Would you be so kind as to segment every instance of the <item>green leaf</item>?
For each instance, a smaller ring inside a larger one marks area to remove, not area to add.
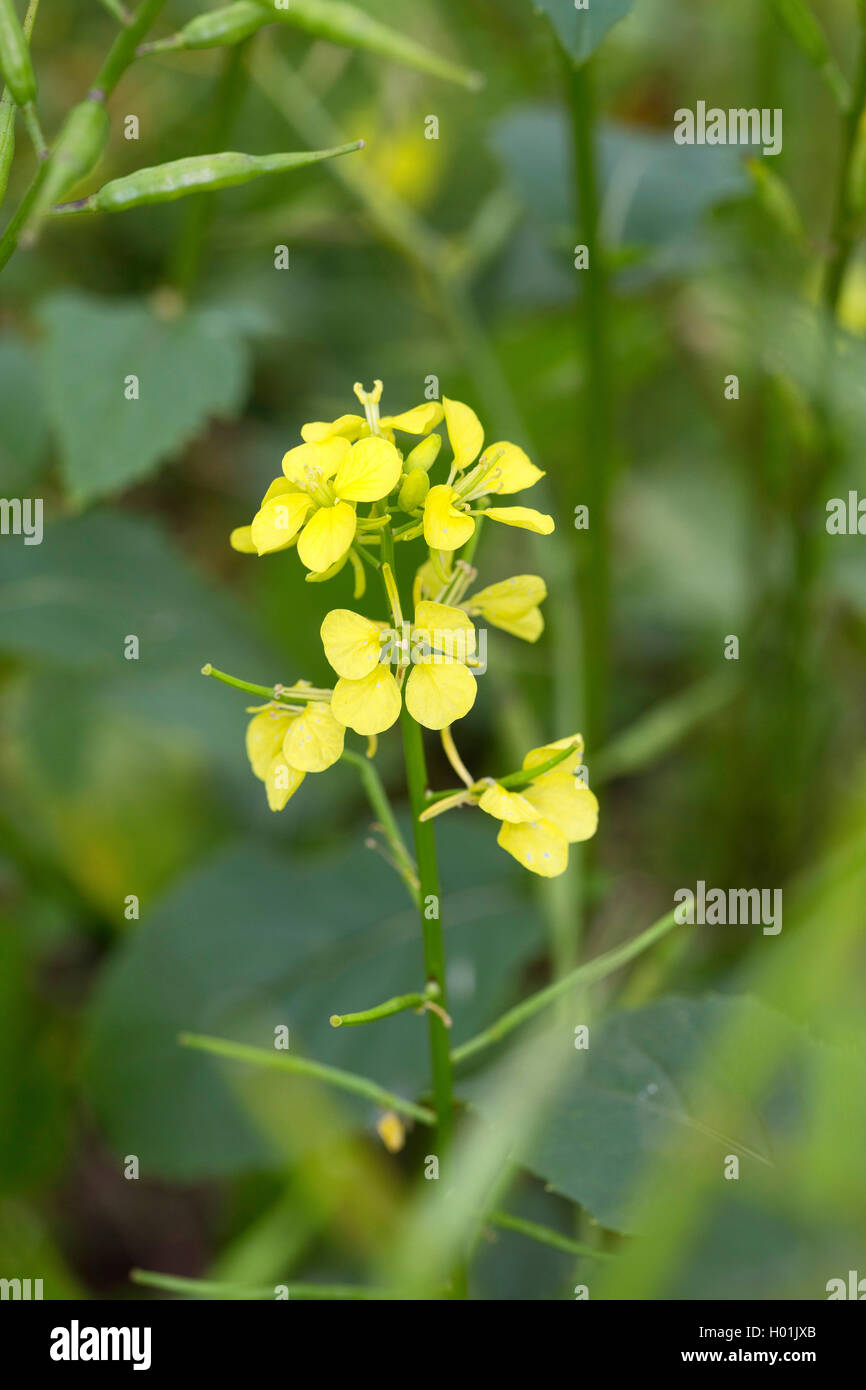
[[[37,477],[45,458],[47,442],[47,430],[42,386],[38,365],[34,356],[20,340],[10,335],[3,335],[0,339],[0,475],[5,496],[23,495]]]
[[[532,0],[533,8],[546,16],[552,25],[562,46],[576,64],[581,64],[588,59],[613,27],[628,14],[633,7],[635,0],[586,0],[586,8],[576,9],[573,0]]]
[[[238,414],[246,397],[249,365],[247,347],[223,315],[205,308],[184,310],[132,300],[114,301],[78,293],[61,294],[44,301],[39,312],[46,331],[43,356],[48,413],[58,439],[64,478],[74,501],[80,504],[117,492],[149,475],[162,463],[179,453],[213,417],[230,418]],[[138,378],[138,399],[127,399],[132,376]]]
[[[515,1134],[516,1152],[521,1162],[555,1191],[581,1204],[607,1229],[630,1230],[629,1202],[635,1185],[650,1162],[664,1155],[683,1126],[693,1131],[705,1149],[706,1162],[717,1163],[720,1175],[725,1154],[738,1154],[742,1167],[770,1162],[766,1113],[750,1109],[736,1134],[726,1133],[715,1123],[714,1114],[739,1094],[736,1074],[714,1073],[710,1092],[698,1094],[694,1078],[717,1032],[729,1022],[734,1011],[755,1010],[766,1028],[769,1011],[753,999],[707,996],[699,998],[667,998],[632,1012],[621,1012],[593,1027],[587,1052],[576,1051],[540,1131],[529,1140]],[[459,1086],[459,1094],[470,1096],[489,1120],[497,1121],[488,1109],[489,1078],[480,1075]],[[784,1020],[772,1015],[772,1025],[787,1030]],[[563,1046],[572,1045],[566,1032]]]
[[[179,1032],[199,1032],[272,1048],[275,1024],[289,1025],[291,1051],[371,1078],[407,1098],[417,1098],[429,1084],[428,1028],[424,1018],[405,1013],[366,1027],[333,1029],[330,1014],[365,1007],[386,996],[424,985],[419,922],[398,879],[369,850],[359,849],[313,859],[278,860],[256,848],[238,847],[188,880],[153,909],[105,974],[93,1011],[89,1071],[91,1096],[110,1137],[122,1150],[138,1152],[150,1170],[176,1177],[228,1173],[280,1159],[237,1104],[224,1063],[177,1046]],[[442,911],[451,972],[451,1009],[457,1040],[473,1034],[510,1002],[517,970],[537,948],[538,930],[486,825],[467,823],[439,831],[445,868]],[[368,1103],[329,1093],[329,1100],[368,1125],[376,1114]],[[269,1074],[277,1096],[290,1079]]]

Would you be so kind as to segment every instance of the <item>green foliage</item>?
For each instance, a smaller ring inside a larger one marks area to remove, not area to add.
[[[564,50],[575,64],[581,64],[587,61],[603,41],[610,30],[630,12],[636,0],[588,0],[579,8],[559,0],[531,0],[533,9],[547,18]]]
[[[229,418],[241,410],[247,390],[249,363],[246,348],[219,313],[205,308],[185,309],[180,302],[164,305],[111,301],[69,292],[45,301],[39,311],[46,333],[43,350],[49,416],[57,434],[65,481],[74,501],[83,503],[114,493],[148,475],[187,444],[215,416]]]

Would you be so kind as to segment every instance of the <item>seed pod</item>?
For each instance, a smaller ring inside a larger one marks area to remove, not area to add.
[[[0,72],[17,106],[25,106],[36,99],[37,85],[24,32],[14,6],[14,0],[0,0]]]
[[[463,86],[471,90],[477,90],[484,84],[481,75],[461,67],[431,52],[428,48],[369,16],[362,10],[340,0],[287,0],[256,0],[269,14],[272,20],[300,29],[313,36],[374,53]]]
[[[255,0],[237,0],[232,4],[196,16],[176,34],[168,38],[141,45],[138,51],[139,55],[177,49],[198,50],[240,43],[270,22],[270,17]]]
[[[135,207],[172,201],[192,193],[213,191],[246,183],[262,175],[303,167],[363,147],[363,142],[359,141],[329,150],[256,156],[237,152],[225,152],[213,155],[188,157],[156,166],[141,169],[130,175],[111,181],[86,200],[57,211],[85,210],[99,212],[119,212]]]
[[[410,452],[406,458],[405,465],[407,472],[420,469],[426,472],[431,468],[439,453],[442,445],[442,436],[437,433],[431,433],[420,441]]]
[[[429,490],[430,482],[427,472],[423,468],[417,467],[410,470],[403,481],[398,497],[398,505],[402,510],[410,512],[422,505]]]
[[[110,127],[109,119],[103,101],[92,98],[88,98],[71,109],[58,136],[48,162],[38,197],[22,238],[32,241],[39,223],[51,205],[90,173],[99,161],[107,141]]]

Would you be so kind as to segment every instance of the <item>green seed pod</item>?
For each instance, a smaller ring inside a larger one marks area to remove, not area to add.
[[[42,219],[52,205],[89,174],[99,162],[108,138],[110,127],[109,118],[103,101],[92,98],[88,98],[71,109],[58,136],[46,166],[45,173],[38,195],[23,235],[23,239],[32,241]]]
[[[421,440],[411,451],[406,458],[405,465],[407,472],[420,469],[425,472],[429,471],[439,454],[442,444],[442,436],[437,433],[431,433]]]
[[[832,56],[824,32],[805,0],[773,0],[773,4],[780,22],[787,30],[790,36],[807,60],[821,75],[834,94],[840,107],[844,110],[851,97],[847,81]]]
[[[430,487],[430,481],[426,471],[422,468],[413,468],[404,477],[398,497],[398,507],[407,512],[411,512],[423,504]]]
[[[17,106],[25,106],[36,99],[37,85],[24,32],[14,6],[14,0],[0,0],[0,72]]]
[[[177,49],[196,50],[238,44],[269,23],[270,19],[256,0],[237,0],[232,4],[198,15],[176,34],[168,38],[141,45],[138,51],[139,55]]]
[[[88,175],[99,162],[109,135],[110,123],[104,104],[101,100],[88,98],[71,109],[53,147],[38,198],[28,224],[28,230],[33,228],[52,204]]]
[[[275,173],[306,166],[362,147],[363,141],[322,151],[255,156],[237,152],[226,152],[205,156],[194,156],[139,170],[132,174],[109,182],[80,205],[59,210],[87,210],[99,212],[119,212],[133,207],[168,202],[193,193],[214,191],[243,184],[267,173]]]
[[[428,48],[369,16],[362,10],[340,0],[256,0],[268,12],[272,20],[300,29],[313,36],[374,53],[463,86],[471,90],[478,90],[483,84],[482,77],[432,53]]]

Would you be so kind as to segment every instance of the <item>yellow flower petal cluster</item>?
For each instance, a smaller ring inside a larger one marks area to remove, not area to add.
[[[484,441],[483,429],[474,411],[463,403],[445,397],[443,403],[445,424],[453,455],[453,467],[448,482],[431,487],[424,502],[423,527],[424,537],[431,550],[453,552],[467,543],[475,532],[476,522],[471,503],[479,499],[520,492],[532,486],[544,475],[519,447],[506,441],[497,442],[487,448],[475,467],[471,467],[480,454]],[[475,511],[501,523],[549,535],[555,529],[552,517],[525,506],[487,506]]]
[[[546,763],[560,750],[570,747],[574,750],[553,768],[534,778],[516,792],[494,781],[480,795],[478,804],[483,811],[502,822],[496,842],[529,871],[543,877],[556,877],[567,869],[569,844],[587,840],[595,834],[598,820],[598,801],[589,788],[577,781],[575,775],[583,750],[583,738],[575,735],[530,751],[523,760],[523,769],[529,771]]]
[[[403,703],[414,720],[430,729],[441,729],[465,716],[473,706],[477,692],[476,680],[467,664],[474,656],[476,648],[475,628],[463,609],[423,600],[416,607],[414,621],[399,632],[347,609],[336,609],[327,614],[320,629],[326,658],[339,677],[333,692],[332,709],[338,721],[366,737],[386,731],[398,720]],[[391,664],[396,664],[398,675],[393,674]]]
[[[323,701],[311,701],[301,710],[272,705],[255,712],[246,731],[246,750],[253,772],[265,785],[268,803],[272,811],[282,810],[302,782],[306,774],[324,771],[338,761],[343,752],[345,728],[334,716],[329,704]]]

